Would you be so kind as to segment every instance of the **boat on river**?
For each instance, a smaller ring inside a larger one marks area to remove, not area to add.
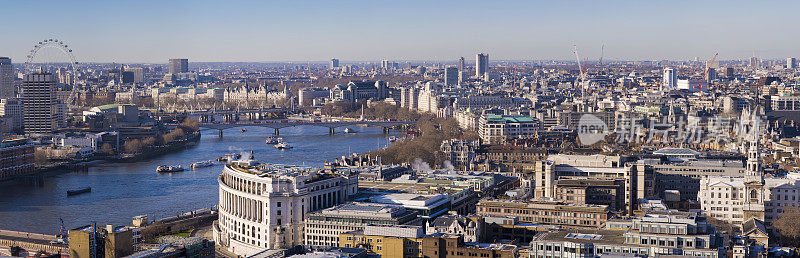
[[[274,145],[274,148],[281,150],[290,149],[294,148],[287,143],[285,142],[281,142],[279,143]]]
[[[77,195],[91,192],[91,187],[86,187],[86,188],[71,190],[66,190],[67,196],[73,196]]]
[[[184,168],[182,166],[178,165],[172,166],[162,165],[157,167],[156,172],[161,173],[167,173],[180,172],[184,171]]]
[[[202,161],[193,163],[189,166],[193,169],[205,167],[209,167],[214,165],[214,162],[210,160],[206,161]]]

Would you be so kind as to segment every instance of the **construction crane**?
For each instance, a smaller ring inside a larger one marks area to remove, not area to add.
[[[708,78],[711,67],[714,63],[718,55],[718,53],[715,53],[714,57],[711,60],[707,65],[706,69],[703,76],[706,80],[707,81],[711,78]]]
[[[577,47],[574,43],[573,47],[573,51],[575,55],[577,63],[578,63],[580,73],[580,77],[581,81],[585,80],[585,75],[583,69],[582,62],[579,56]]]

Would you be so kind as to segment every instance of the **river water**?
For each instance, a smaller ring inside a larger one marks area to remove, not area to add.
[[[221,165],[194,170],[188,169],[188,165],[196,161],[213,160],[227,152],[248,153],[254,151],[255,158],[263,163],[270,163],[317,166],[349,153],[371,151],[387,145],[387,136],[381,133],[381,128],[353,127],[358,133],[329,135],[326,127],[300,126],[281,129],[279,136],[295,148],[281,151],[265,144],[266,137],[272,135],[273,129],[252,126],[244,133],[237,128],[225,130],[223,138],[219,138],[216,130],[204,131],[200,141],[195,146],[146,161],[131,163],[111,163],[97,164],[87,170],[57,173],[45,177],[42,184],[13,181],[0,183],[0,229],[50,234],[56,234],[59,230],[59,218],[63,218],[66,228],[73,228],[95,222],[99,224],[129,225],[133,216],[148,215],[151,220],[175,215],[179,212],[215,206],[218,200],[217,176],[221,173]],[[186,171],[172,174],[156,174],[156,167],[164,164],[185,166]],[[67,197],[66,190],[88,187],[93,188],[90,193]]]

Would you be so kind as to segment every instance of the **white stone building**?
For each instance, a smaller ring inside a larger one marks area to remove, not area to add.
[[[242,256],[249,256],[266,249],[283,249],[303,244],[303,221],[308,213],[334,206],[346,201],[348,197],[357,191],[358,175],[342,174],[316,169],[278,165],[260,165],[250,157],[225,166],[218,180],[219,186],[219,218],[214,227],[214,240],[235,254]]]

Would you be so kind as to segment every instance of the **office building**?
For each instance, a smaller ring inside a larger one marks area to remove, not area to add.
[[[14,83],[14,72],[13,65],[10,58],[6,57],[0,57],[0,99],[15,98],[16,96],[16,87]]]
[[[530,100],[522,98],[516,98],[499,95],[472,95],[458,98],[453,102],[453,107],[456,109],[466,109],[470,108],[474,110],[493,109],[491,108],[509,109],[524,106],[529,106],[532,104]]]
[[[489,244],[483,243],[465,242],[463,236],[451,234],[432,234],[424,237],[422,243],[422,257],[441,258],[449,257],[454,258],[482,257],[499,258],[514,258],[519,257],[519,251],[517,245],[505,244]]]
[[[123,257],[134,253],[134,231],[126,227],[116,227],[112,225],[107,225],[103,228],[96,228],[92,225],[88,225],[70,230],[68,234],[69,249],[68,251],[69,257],[82,258],[99,258],[104,257],[108,258]]]
[[[614,210],[625,210],[624,179],[616,179],[561,179],[557,180],[555,188],[555,199],[560,200],[566,203],[581,204],[605,205]]]
[[[383,225],[387,226],[408,224],[409,223],[418,220],[416,212],[407,209],[401,206],[369,203],[347,203],[319,211],[310,213],[306,217],[304,231],[304,246],[314,249],[321,249],[340,246],[339,241],[339,235],[348,232],[362,230],[368,225]]]
[[[678,81],[676,72],[673,68],[669,67],[668,67],[663,70],[662,84],[661,89],[662,87],[662,91],[667,91],[677,89],[677,81]]]
[[[145,77],[144,72],[144,68],[142,67],[127,67],[126,66],[125,71],[129,71],[133,73],[133,83],[138,83],[136,84],[144,83]]]
[[[800,110],[800,96],[771,96],[770,100],[771,104],[770,108],[774,111],[793,111]]]
[[[458,71],[457,67],[447,67],[446,66],[444,75],[445,83],[446,86],[454,86],[458,84]]]
[[[488,72],[489,58],[488,54],[480,53],[479,52],[476,56],[476,77],[479,78],[483,78],[484,75]]]
[[[388,60],[385,59],[381,61],[381,69],[386,70],[388,70],[392,68],[392,63]]]
[[[16,177],[29,175],[35,172],[34,145],[30,143],[27,139],[10,139],[6,140],[0,141],[0,181],[11,179]]]
[[[417,212],[417,216],[424,220],[431,219],[448,212],[451,209],[452,201],[459,201],[445,194],[428,194],[402,193],[385,194],[381,193],[366,198],[360,201],[382,204],[397,205],[403,206],[408,210]],[[375,188],[375,183],[369,183],[365,185],[359,185],[359,187],[367,191],[372,191],[368,188]],[[470,189],[459,189],[458,193],[475,193]],[[478,197],[473,194],[474,198]],[[461,197],[459,195],[455,197]]]
[[[733,67],[726,67],[725,70],[725,76],[728,78],[733,78],[735,74],[735,68]]]
[[[701,178],[698,199],[702,208],[710,217],[740,226],[752,218],[762,221],[768,225],[788,210],[800,208],[800,181],[795,178],[780,178],[776,177],[764,178],[759,152],[759,145],[755,142],[751,142],[747,153],[746,170],[744,177],[728,177],[722,176]]]
[[[459,59],[457,69],[458,67],[458,85],[460,85],[462,84],[464,80],[465,70],[465,61],[464,57],[460,57]]]
[[[472,166],[478,155],[477,153],[480,147],[480,141],[469,140],[451,139],[442,142],[440,149],[442,155],[446,160],[450,161],[453,166],[457,168],[469,170]]]
[[[189,69],[188,68],[188,59],[169,59],[169,73],[171,74],[188,73]]]
[[[334,69],[340,67],[339,60],[340,59],[332,58],[330,61],[329,65],[329,69]]]
[[[476,205],[477,215],[481,216],[498,217],[515,217],[520,221],[526,223],[534,223],[576,228],[601,228],[613,213],[604,205],[589,205],[573,204],[543,199],[539,198],[531,201],[501,200],[503,199],[483,199]]]
[[[326,89],[322,88],[310,88],[306,87],[308,88],[303,88],[298,91],[298,106],[317,106],[322,104],[322,101],[330,95],[330,91]]]
[[[339,84],[329,90],[329,99],[337,101],[348,101],[353,102],[364,99],[381,100],[391,96],[391,89],[387,86],[387,82],[379,80],[377,81],[372,81],[365,80],[361,81],[350,81],[346,86]]]
[[[499,115],[483,114],[480,119],[479,123],[478,134],[483,144],[504,144],[511,139],[524,137],[535,134],[540,124],[534,119],[528,116],[514,115]]]
[[[413,110],[417,109],[418,105],[420,89],[416,87],[402,87],[401,90],[401,99],[400,106],[408,109]]]
[[[717,79],[717,75],[716,70],[715,68],[708,68],[706,76],[706,82],[709,83],[710,83]]]
[[[548,257],[638,257],[724,257],[723,240],[706,218],[696,213],[667,210],[668,211],[652,211],[634,219],[618,220],[610,220],[607,224],[606,229],[568,229],[552,230],[538,234],[530,243],[529,257],[543,258]]]
[[[558,155],[550,155],[546,161],[538,161],[535,167],[534,177],[526,179],[535,183],[534,192],[535,197],[555,198],[558,180],[563,179],[620,179],[624,181],[624,196],[625,206],[619,209],[625,213],[632,214],[637,206],[639,199],[652,197],[656,196],[655,178],[652,167],[642,162],[627,164],[623,162],[620,156],[590,155],[592,156],[556,154]]]
[[[423,257],[422,252],[422,242],[425,235],[425,230],[423,226],[401,225],[393,225],[389,226],[379,225],[366,225],[363,230],[359,230],[343,233],[339,237],[339,247],[350,248],[365,248],[372,254],[387,258],[410,258]]]
[[[798,64],[797,63],[797,59],[793,57],[791,57],[786,59],[786,65],[787,69],[796,69]]]
[[[214,240],[229,251],[242,256],[249,256],[266,249],[284,249],[303,244],[303,224],[307,214],[343,203],[356,191],[358,182],[357,175],[346,172],[339,173],[327,170],[310,168],[259,164],[252,157],[237,161],[225,166],[218,180],[219,186],[219,219],[214,228]]]
[[[760,65],[760,60],[756,57],[754,56],[749,59],[749,66],[752,67],[759,67]]]
[[[696,201],[700,190],[700,179],[708,177],[743,177],[745,173],[744,163],[739,160],[723,160],[701,159],[696,158],[684,160],[680,158],[673,158],[667,157],[663,160],[659,159],[647,159],[643,160],[647,165],[652,167],[656,176],[656,182],[662,186],[661,190],[668,191],[677,191],[681,200],[690,201]]]
[[[24,132],[27,134],[46,134],[53,133],[58,127],[61,116],[59,108],[59,102],[56,97],[56,79],[53,74],[45,72],[25,74],[22,85],[24,124]]]
[[[23,111],[24,107],[22,101],[17,98],[9,98],[5,99],[0,99],[0,118],[5,126],[0,129],[4,133],[21,133],[23,128],[23,120],[24,116]]]

